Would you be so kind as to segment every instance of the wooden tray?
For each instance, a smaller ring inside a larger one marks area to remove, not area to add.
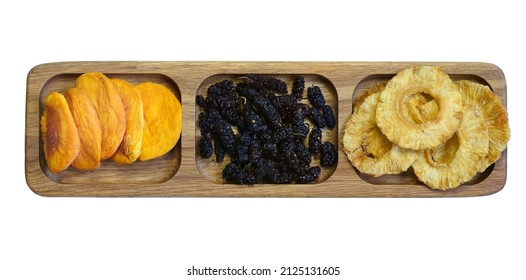
[[[438,65],[455,80],[468,79],[489,85],[506,106],[506,84],[503,72],[495,65],[484,63],[461,62],[236,62],[66,62],[38,65],[29,72],[27,82],[25,169],[27,183],[35,193],[45,196],[172,196],[257,197],[452,197],[489,195],[500,191],[504,186],[506,179],[506,150],[495,164],[469,182],[455,189],[447,191],[432,190],[418,182],[411,170],[403,174],[375,178],[358,173],[348,160],[341,146],[342,129],[350,116],[353,99],[365,88],[381,80],[387,80],[401,70],[416,65]],[[200,136],[196,124],[200,110],[195,103],[195,96],[202,93],[212,83],[225,78],[234,79],[245,73],[267,74],[279,77],[290,83],[297,74],[305,76],[307,85],[316,84],[322,88],[329,104],[333,105],[337,119],[337,127],[328,133],[324,132],[324,139],[331,139],[338,149],[338,165],[333,168],[323,169],[319,182],[305,185],[293,184],[288,185],[268,184],[245,186],[223,183],[220,176],[221,167],[210,159],[204,160],[200,158],[196,149],[196,143]],[[111,77],[122,77],[135,84],[144,81],[152,81],[164,84],[172,90],[182,102],[183,112],[183,129],[181,140],[171,152],[162,158],[146,162],[138,162],[126,167],[105,160],[99,170],[83,172],[71,168],[56,175],[49,173],[42,153],[39,122],[44,98],[52,91],[64,92],[74,85],[75,78],[88,71],[100,71]]]

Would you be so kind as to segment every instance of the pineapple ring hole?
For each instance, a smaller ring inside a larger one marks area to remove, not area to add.
[[[425,92],[415,92],[417,93],[408,94],[402,101],[401,108],[401,112],[405,120],[410,123],[416,125],[426,123],[431,121],[435,119],[436,115],[439,110],[434,110],[433,106],[438,107],[438,102],[431,95]],[[433,102],[434,104],[429,103]]]
[[[450,164],[455,158],[457,152],[459,148],[459,138],[456,132],[451,138],[437,148],[430,152],[429,156],[432,161],[437,164]]]

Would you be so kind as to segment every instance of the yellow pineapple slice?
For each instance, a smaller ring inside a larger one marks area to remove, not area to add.
[[[483,160],[484,162],[479,171],[482,172],[488,167],[500,158],[501,153],[505,149],[510,138],[510,130],[508,120],[507,112],[498,96],[494,94],[488,86],[466,80],[462,80],[457,82],[464,104],[470,104],[480,109],[482,113],[485,124],[487,126],[489,137],[489,151],[487,157]]]
[[[477,173],[488,154],[489,140],[488,131],[481,111],[475,107],[470,105],[465,105],[463,117],[458,129],[450,139],[438,147],[433,149],[427,149],[416,159],[412,165],[414,172],[419,180],[431,188],[441,190],[453,189],[468,181]]]
[[[352,164],[361,172],[374,176],[380,176],[386,174],[397,174],[407,170],[418,156],[420,152],[402,148],[395,144],[391,143],[376,125],[376,109],[380,95],[378,91],[367,97],[360,107],[351,117],[345,127],[344,135],[342,139],[344,150]]]

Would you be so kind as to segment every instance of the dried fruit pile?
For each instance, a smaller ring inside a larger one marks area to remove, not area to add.
[[[207,90],[206,96],[196,95],[196,102],[204,110],[199,114],[198,124],[201,134],[198,145],[200,156],[204,158],[210,158],[214,152],[217,163],[223,162],[225,155],[229,155],[230,161],[223,167],[222,176],[226,182],[241,184],[272,183],[308,183],[318,179],[322,170],[320,166],[310,166],[313,158],[319,158],[321,166],[332,166],[336,164],[337,154],[335,146],[329,141],[322,143],[322,128],[332,129],[337,124],[333,109],[328,105],[320,88],[314,85],[307,89],[307,98],[312,106],[302,102],[305,85],[305,79],[300,76],[293,80],[291,94],[288,93],[287,84],[283,81],[274,77],[250,74],[239,78],[243,80],[236,84],[231,80],[224,80],[210,86]],[[314,127],[310,128],[309,121]]]
[[[345,126],[343,141],[344,150],[352,164],[361,172],[375,176],[401,173],[411,167],[419,180],[431,188],[443,190],[455,188],[473,178],[478,172],[482,172],[497,160],[507,145],[510,135],[507,113],[498,96],[494,94],[488,86],[465,80],[454,82],[439,67],[419,66],[401,71],[389,81],[380,83],[366,90],[353,104],[353,114]]]
[[[149,82],[145,82],[135,86],[122,79],[110,79],[100,72],[92,72],[83,74],[77,78],[75,87],[70,89],[63,95],[54,91],[45,98],[44,109],[41,119],[41,129],[44,154],[48,168],[53,173],[61,172],[71,165],[75,168],[81,170],[93,170],[99,168],[102,161],[110,158],[115,162],[122,164],[131,164],[137,160],[144,161],[159,157],[165,154],[175,146],[179,139],[182,127],[182,115],[181,104],[170,90],[162,85]]]

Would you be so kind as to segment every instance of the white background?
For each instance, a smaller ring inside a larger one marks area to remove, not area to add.
[[[506,1],[477,1],[471,4],[460,1],[356,1],[345,6],[327,1],[305,1],[301,3],[282,1],[208,1],[186,1],[185,5],[160,3],[153,0],[114,4],[104,0],[58,3],[51,1],[3,1],[0,8],[0,175],[0,279],[208,279],[204,277],[187,277],[186,270],[192,266],[242,266],[278,269],[282,266],[340,266],[343,275],[329,279],[526,279],[525,187],[523,182],[525,149],[524,131],[526,84],[524,30],[526,23],[523,9]],[[49,198],[40,197],[30,191],[24,177],[25,84],[28,71],[39,63],[78,60],[201,60],[398,61],[480,61],[494,63],[503,69],[507,79],[508,107],[512,137],[508,147],[508,179],[503,191],[487,197],[440,199],[309,199]],[[273,276],[269,279],[305,279],[301,277]]]

